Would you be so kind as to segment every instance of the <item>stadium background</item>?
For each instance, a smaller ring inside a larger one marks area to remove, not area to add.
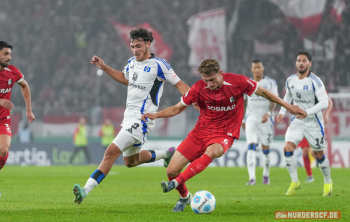
[[[284,86],[286,78],[295,71],[295,53],[301,49],[308,49],[314,56],[313,67],[314,71],[323,81],[334,102],[331,123],[327,126],[332,167],[350,167],[350,37],[350,2],[338,0],[315,0],[305,1],[304,5],[284,9],[286,1],[272,0],[219,0],[165,1],[157,0],[143,1],[139,0],[119,1],[105,0],[102,4],[92,0],[77,0],[73,1],[55,0],[5,0],[1,2],[0,15],[1,39],[14,46],[12,64],[18,67],[23,73],[31,88],[33,109],[36,119],[30,126],[34,138],[32,142],[25,144],[17,142],[18,130],[24,125],[25,117],[24,101],[19,86],[14,87],[11,100],[15,105],[12,115],[12,125],[13,137],[8,164],[29,165],[41,165],[66,164],[73,149],[72,138],[79,116],[87,116],[89,129],[89,149],[92,154],[94,163],[98,164],[104,155],[97,133],[104,118],[111,118],[116,128],[120,128],[126,100],[126,87],[111,80],[107,74],[97,75],[97,68],[88,62],[93,55],[101,56],[109,66],[121,71],[132,54],[124,37],[130,28],[142,25],[150,28],[158,34],[153,49],[158,57],[165,58],[183,81],[190,85],[200,79],[194,68],[202,58],[217,58],[221,63],[225,71],[251,76],[250,67],[252,60],[258,58],[264,63],[266,75],[277,80],[280,96],[284,96]],[[190,107],[182,115],[166,120],[157,120],[157,127],[149,137],[149,141],[144,148],[153,147],[165,148],[179,143],[194,126],[199,112]],[[225,157],[212,165],[229,166],[244,166],[246,146],[242,130],[242,137]],[[276,141],[271,147],[277,152],[272,161],[274,166],[285,166],[281,157],[284,134],[290,118],[286,117],[285,124],[275,125]],[[166,83],[160,109],[177,103],[181,97],[175,88]],[[75,164],[84,164],[84,159],[81,154],[76,160]]]

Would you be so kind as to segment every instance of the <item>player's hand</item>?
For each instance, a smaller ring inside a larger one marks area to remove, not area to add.
[[[200,111],[199,105],[196,103],[198,102],[192,104],[195,109],[199,111]]]
[[[279,123],[283,123],[283,114],[279,114],[276,118],[276,122]]]
[[[143,121],[147,121],[146,118],[148,118],[152,120],[154,120],[156,118],[155,115],[155,114],[150,113],[146,113],[142,115],[141,118]]]
[[[242,122],[242,127],[244,131],[245,129],[245,123]]]
[[[290,105],[289,109],[288,110],[291,114],[296,115],[300,115],[304,116],[304,119],[307,115],[306,111],[305,111],[302,109],[297,105]]]
[[[11,110],[14,106],[14,105],[10,100],[4,99],[0,99],[0,106],[5,107],[3,108],[9,109]]]
[[[307,112],[303,110],[304,112],[304,114],[298,115],[296,115],[296,118],[301,120],[307,117]]]
[[[95,55],[95,57],[94,55],[90,61],[91,64],[93,64],[98,68],[102,70],[103,70],[103,69],[105,65],[104,61],[99,57]]]
[[[267,122],[270,116],[269,114],[265,114],[262,118],[261,124],[262,123],[263,123]]]
[[[34,121],[35,117],[32,111],[28,111],[26,114],[28,121],[31,123]]]

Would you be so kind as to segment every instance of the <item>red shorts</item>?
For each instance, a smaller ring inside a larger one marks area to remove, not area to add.
[[[3,120],[5,121],[1,121],[0,124],[0,135],[5,134],[10,136],[11,138],[11,120]]]
[[[306,138],[304,138],[299,144],[297,147],[310,147]]]
[[[178,146],[177,151],[178,151],[190,162],[192,162],[197,159],[201,157],[205,152],[208,146],[212,144],[216,143],[220,144],[223,148],[225,154],[232,145],[234,141],[234,138],[224,135],[220,134],[208,135],[206,132],[196,131],[197,132],[191,131],[185,140]]]

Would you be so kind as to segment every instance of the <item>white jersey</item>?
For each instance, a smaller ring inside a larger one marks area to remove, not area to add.
[[[174,85],[180,81],[180,78],[175,73],[168,63],[165,60],[157,58],[152,54],[151,58],[140,62],[133,57],[128,60],[128,62],[123,71],[125,78],[129,81],[126,106],[123,123],[131,119],[141,119],[142,114],[147,113],[154,113],[158,110],[160,99],[163,93],[164,81],[166,81]],[[149,120],[147,124],[154,124],[154,120]]]
[[[245,95],[245,99],[247,99],[247,103],[245,119],[246,124],[257,124],[261,123],[262,119],[263,116],[269,111],[271,106],[271,102],[263,97],[254,94],[250,96],[251,97]],[[267,76],[264,76],[257,84],[277,95],[278,97],[278,88],[277,84],[275,80]],[[273,118],[273,116],[271,116],[271,121]]]
[[[297,74],[294,74],[289,77],[286,82],[286,91],[293,100],[293,104],[297,105],[304,110],[306,110],[314,106],[321,100],[328,99],[328,95],[325,89],[324,85],[322,81],[319,77],[312,73],[311,72],[308,76],[302,79],[299,79]],[[324,127],[324,122],[323,118],[322,111],[309,115],[301,121],[294,116],[291,121],[295,121],[306,127],[310,130],[319,130],[323,131]]]

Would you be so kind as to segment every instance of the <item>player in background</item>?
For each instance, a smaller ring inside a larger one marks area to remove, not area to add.
[[[273,138],[273,127],[274,121],[273,112],[277,104],[255,94],[254,93],[251,97],[245,96],[247,107],[245,107],[245,117],[242,123],[242,126],[245,130],[248,147],[247,155],[246,159],[249,177],[249,182],[245,185],[255,185],[256,181],[255,171],[256,163],[256,148],[259,142],[262,146],[263,158],[264,167],[263,172],[263,184],[270,184],[269,175],[270,168],[269,153],[269,147]],[[254,60],[251,67],[251,70],[253,74],[253,80],[257,82],[259,86],[267,89],[278,96],[278,88],[275,80],[263,74],[264,70],[264,66],[260,60]]]
[[[313,174],[312,173],[311,164],[310,155],[312,155],[311,157],[315,158],[315,155],[307,141],[305,137],[299,144],[297,147],[301,147],[302,151],[304,166],[305,169],[308,177],[307,178],[305,182],[308,183],[314,182]],[[329,117],[329,115],[333,107],[333,103],[330,97],[328,99],[328,106],[326,110],[323,115],[324,123],[327,124]]]
[[[191,196],[185,184],[186,181],[203,171],[212,161],[226,153],[232,145],[234,140],[239,138],[239,134],[243,117],[244,101],[244,93],[250,96],[254,93],[279,104],[286,107],[291,113],[303,115],[305,111],[296,106],[287,103],[273,93],[259,85],[254,81],[242,75],[230,73],[222,73],[219,63],[214,59],[206,59],[201,64],[198,69],[203,79],[196,82],[190,89],[181,99],[179,103],[157,113],[147,113],[142,116],[143,121],[150,121],[159,118],[165,118],[174,116],[179,114],[189,105],[196,102],[200,108],[200,115],[194,129],[189,133],[187,137],[178,147],[167,169],[167,175],[170,182],[162,181],[161,186],[164,192],[168,192],[176,188],[180,194],[180,199],[173,209],[173,211],[183,211],[186,205],[190,204]],[[189,163],[190,163],[186,169],[181,173],[182,169]]]
[[[284,149],[286,165],[292,180],[289,188],[286,193],[286,195],[294,195],[296,190],[300,189],[300,184],[297,173],[297,164],[293,156],[297,144],[305,137],[315,154],[317,161],[324,176],[324,183],[323,196],[330,196],[332,192],[332,184],[329,160],[324,156],[323,149],[325,148],[326,144],[324,136],[324,122],[322,114],[322,110],[328,107],[328,96],[323,83],[322,80],[310,71],[312,57],[307,51],[300,51],[297,55],[296,63],[297,73],[290,76],[286,82],[286,93],[283,99],[289,104],[293,99],[293,104],[297,105],[304,109],[307,115],[305,116],[298,115],[293,117],[290,125],[287,130],[285,138],[285,145]],[[286,110],[282,107],[279,114],[276,119],[277,122],[281,123]]]
[[[170,66],[165,60],[155,57],[155,55],[150,53],[150,49],[153,39],[152,32],[142,28],[138,28],[130,32],[130,44],[131,50],[134,55],[128,62],[123,71],[118,71],[106,65],[101,58],[97,56],[93,56],[91,63],[95,65],[121,84],[128,86],[126,108],[122,124],[122,128],[111,144],[108,147],[105,152],[104,157],[98,169],[93,172],[82,189],[77,183],[72,189],[75,196],[74,202],[79,205],[90,191],[100,183],[109,172],[112,167],[114,162],[119,155],[123,154],[124,163],[128,167],[134,167],[143,163],[148,163],[163,159],[166,167],[176,149],[172,147],[167,150],[141,150],[142,145],[146,142],[146,135],[154,129],[155,125],[155,121],[150,121],[146,122],[141,120],[141,115],[146,112],[156,112],[159,106],[160,99],[162,95],[164,83],[166,81],[175,86],[183,96],[188,91],[189,87],[178,77]]]
[[[11,141],[11,122],[10,111],[14,106],[10,100],[11,96],[11,92],[15,82],[19,84],[21,88],[22,92],[26,105],[26,114],[27,118],[30,123],[35,119],[35,117],[32,111],[31,102],[31,95],[28,83],[24,79],[24,77],[20,71],[14,65],[9,65],[10,60],[12,59],[11,55],[13,47],[5,42],[0,40],[0,171],[4,166],[8,157],[8,152],[10,147]]]

